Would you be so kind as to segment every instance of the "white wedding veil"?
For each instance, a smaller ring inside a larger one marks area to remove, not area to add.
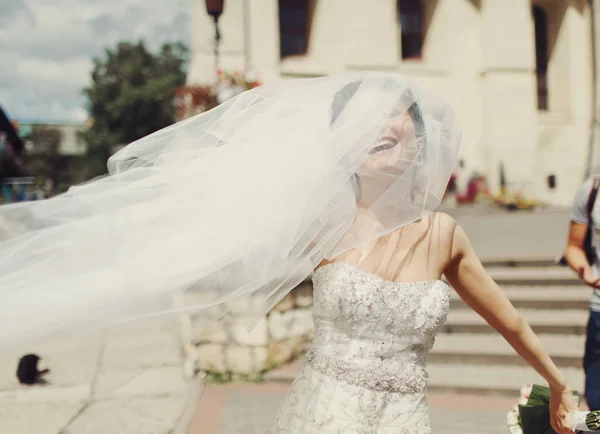
[[[250,90],[208,112],[176,124],[126,146],[108,161],[109,175],[70,189],[67,193],[42,201],[0,206],[0,346],[41,337],[45,334],[171,311],[173,296],[190,290],[186,309],[246,310],[258,318],[311,273],[320,262],[382,236],[422,217],[439,205],[456,161],[461,132],[451,108],[399,74],[364,73],[344,76],[282,82]]]

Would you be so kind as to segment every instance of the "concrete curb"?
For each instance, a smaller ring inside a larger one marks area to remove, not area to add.
[[[173,430],[171,434],[188,434],[189,430],[198,407],[206,385],[206,375],[200,372],[190,386],[190,394],[177,426]]]

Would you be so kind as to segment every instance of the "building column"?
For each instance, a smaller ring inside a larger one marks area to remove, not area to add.
[[[500,165],[503,164],[508,191],[523,191],[527,194],[535,195],[543,185],[544,180],[532,179],[532,166],[536,156],[537,107],[536,94],[534,33],[530,0],[482,0],[481,12],[482,16],[482,81],[483,107],[482,111],[484,162],[490,186],[494,192],[498,191],[500,184]]]
[[[342,2],[338,2],[338,6],[332,18],[330,26],[335,26],[335,19],[344,24],[344,28],[336,30],[340,36],[330,43],[338,45],[331,50],[331,54],[337,55],[341,59],[342,70],[346,68],[352,69],[379,70],[396,70],[400,60],[400,38],[397,9],[397,0],[381,0],[370,2],[366,2],[362,0],[346,0]],[[357,13],[361,19],[355,19]]]
[[[596,91],[596,102],[595,113],[591,114],[590,118],[595,118],[594,121],[595,128],[591,137],[591,142],[586,150],[586,155],[589,155],[590,162],[589,167],[591,171],[590,175],[596,175],[600,174],[600,0],[593,0],[594,4],[594,11],[593,16],[590,12],[590,19],[594,20],[595,32],[596,72],[596,77],[592,77],[593,80],[595,78],[597,84]],[[590,145],[592,149],[588,149]]]
[[[267,82],[279,79],[280,53],[279,18],[279,13],[278,0],[244,0],[246,3],[248,14],[247,21],[250,25],[249,33],[250,39],[248,42],[249,50],[251,54],[251,66],[257,73],[258,77],[261,82]]]

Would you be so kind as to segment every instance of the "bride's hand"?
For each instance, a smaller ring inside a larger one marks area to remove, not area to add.
[[[573,397],[571,388],[567,386],[560,388],[551,388],[550,407],[550,420],[552,428],[556,431],[557,434],[569,434],[573,433],[571,426],[571,420],[575,411],[578,411]]]

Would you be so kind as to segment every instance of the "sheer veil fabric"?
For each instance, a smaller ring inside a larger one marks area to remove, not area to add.
[[[257,318],[264,314],[326,258],[330,259],[415,221],[439,205],[456,161],[461,132],[452,108],[399,74],[366,73],[314,79],[281,82],[248,91],[208,112],[173,125],[128,145],[108,161],[109,175],[72,188],[64,194],[44,201],[12,204],[0,208],[0,347],[37,338],[46,334],[173,311],[173,297],[191,288],[195,295],[186,310],[218,309],[221,314],[239,308]]]

